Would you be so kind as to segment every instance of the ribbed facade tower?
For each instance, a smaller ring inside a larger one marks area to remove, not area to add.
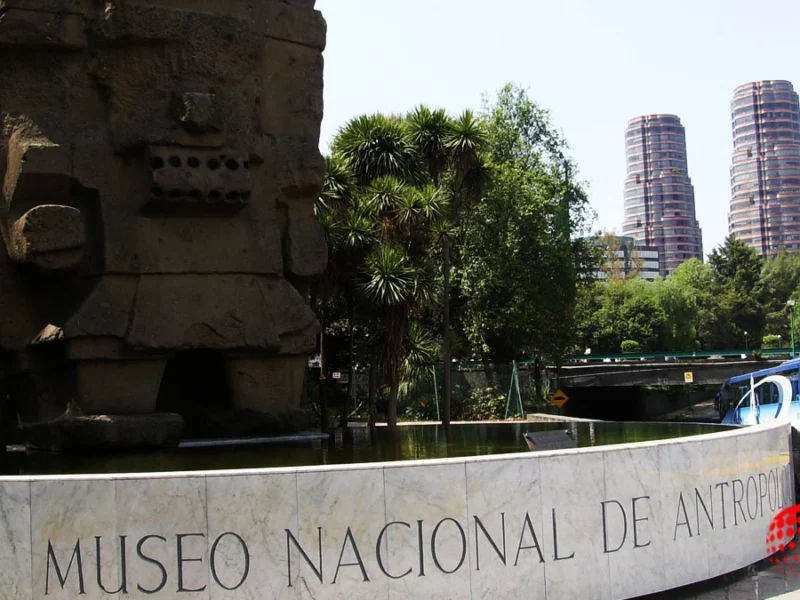
[[[625,183],[625,208],[624,235],[633,237],[639,245],[656,247],[659,252],[659,270],[662,277],[670,274],[682,263],[692,258],[702,259],[703,254],[701,230],[696,218],[694,189],[688,173],[685,131],[679,118],[673,115],[647,115],[630,120],[626,130],[626,149],[627,177]]]
[[[734,147],[731,174],[732,193],[729,220],[729,231],[754,249],[762,256],[773,256],[781,251],[800,252],[800,103],[791,83],[787,81],[759,81],[736,87],[731,107]]]

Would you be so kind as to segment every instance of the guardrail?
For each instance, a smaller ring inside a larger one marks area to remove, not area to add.
[[[714,359],[737,358],[746,358],[755,359],[754,352],[758,353],[762,358],[773,357],[777,358],[781,357],[792,358],[792,348],[755,349],[743,349],[704,351],[647,353],[580,355],[573,356],[568,359],[569,363],[607,362],[646,360],[644,361],[661,360]]]

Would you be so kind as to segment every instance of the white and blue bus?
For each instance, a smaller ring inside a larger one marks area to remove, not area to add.
[[[731,378],[723,386],[716,399],[717,405],[723,424],[736,425],[752,425],[776,421],[790,421],[795,428],[800,430],[800,391],[798,384],[800,377],[800,359],[793,359],[778,366]]]

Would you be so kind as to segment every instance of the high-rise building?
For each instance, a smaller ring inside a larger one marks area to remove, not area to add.
[[[787,81],[762,81],[745,84],[736,88],[731,106],[734,148],[731,175],[732,196],[730,206],[729,231],[764,256],[774,255],[783,250],[800,252],[800,103],[791,83]]]
[[[626,131],[626,147],[627,177],[625,181],[625,219],[623,227],[624,235],[634,238],[638,245],[657,248],[659,256],[659,270],[662,277],[670,274],[682,263],[692,258],[703,259],[701,228],[696,218],[694,189],[688,173],[685,131],[678,116],[659,114],[638,117],[629,121]]]

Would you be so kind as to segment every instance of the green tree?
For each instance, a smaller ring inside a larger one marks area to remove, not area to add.
[[[418,183],[424,179],[420,157],[406,132],[404,120],[379,114],[361,116],[352,120],[339,130],[332,144],[333,154],[343,160],[353,174],[358,186],[368,186],[376,179],[386,176],[394,177],[402,181]]]
[[[648,352],[659,350],[660,336],[667,323],[668,316],[660,304],[651,284],[643,280],[631,280],[629,281],[613,281],[606,286],[602,305],[595,315],[598,325],[594,345],[599,353],[607,353],[618,352],[624,340],[636,340],[643,351]]]
[[[709,263],[714,272],[717,282],[724,286],[733,286],[741,293],[750,294],[758,283],[762,268],[762,261],[754,250],[736,237],[732,235],[727,238],[722,246],[715,248],[709,256]]]
[[[433,111],[421,105],[406,118],[406,126],[411,140],[427,167],[428,174],[435,186],[440,186],[445,180],[450,197],[449,222],[457,226],[463,213],[479,198],[487,179],[482,156],[487,140],[484,124],[470,111],[466,111],[456,119],[450,119],[442,109]],[[442,349],[442,359],[444,363],[442,405],[442,423],[446,426],[450,424],[451,410],[451,294],[452,238],[447,226],[439,228],[439,237],[442,247],[442,326],[443,330]]]
[[[524,353],[537,357],[544,355],[557,360],[572,350],[574,339],[573,321],[579,275],[587,269],[584,264],[589,246],[578,238],[588,219],[586,196],[576,179],[574,165],[565,157],[567,145],[550,123],[548,114],[529,99],[525,91],[509,85],[502,89],[493,103],[486,102],[483,114],[488,126],[490,175],[484,200],[465,215],[461,241],[461,263],[458,276],[464,299],[462,327],[473,346],[484,358],[505,361]]]
[[[378,115],[354,118],[340,130],[332,145],[334,157],[348,168],[355,184],[351,194],[351,202],[341,216],[340,222],[365,224],[375,240],[358,254],[358,263],[344,260],[345,256],[335,255],[339,268],[347,269],[360,296],[366,300],[364,311],[371,326],[371,362],[370,424],[374,424],[375,412],[372,373],[377,362],[382,366],[385,381],[389,388],[387,419],[390,426],[396,426],[398,393],[404,370],[405,354],[409,347],[405,342],[406,333],[421,309],[432,301],[435,288],[434,236],[448,207],[448,199],[441,189],[432,183],[422,156],[415,146],[403,119]],[[356,314],[350,314],[351,336]],[[337,229],[330,228],[335,241]],[[340,232],[339,238],[349,239]]]
[[[790,316],[787,301],[791,299],[798,299],[796,292],[800,286],[800,254],[789,254],[784,251],[776,257],[766,260],[758,283],[756,287],[756,294],[765,311],[765,333],[781,336],[785,340],[790,340]]]
[[[317,306],[322,326],[320,337],[320,375],[319,388],[323,427],[328,427],[328,411],[326,389],[327,356],[325,340],[326,332],[329,328],[325,317],[335,316],[337,304],[346,306],[348,322],[348,342],[349,388],[341,420],[346,422],[355,379],[355,343],[356,309],[358,304],[357,281],[356,276],[370,247],[377,241],[377,228],[357,200],[355,180],[346,162],[339,157],[331,156],[325,158],[326,172],[322,193],[315,205],[316,218],[322,225],[326,235],[329,259],[326,270],[317,287]]]
[[[698,345],[697,323],[700,310],[695,297],[691,292],[680,285],[675,279],[668,277],[648,284],[655,297],[656,301],[666,316],[665,320],[659,333],[659,339],[655,351],[687,351],[697,349]]]
[[[724,344],[723,338],[727,327],[726,317],[722,312],[719,295],[722,291],[716,280],[714,271],[710,265],[702,263],[699,259],[692,259],[683,263],[668,277],[669,281],[675,284],[688,295],[696,310],[692,325],[695,330],[696,339],[700,349],[708,350],[721,348],[720,343]]]
[[[759,281],[763,265],[762,260],[753,249],[734,236],[729,236],[721,247],[713,250],[709,258],[709,263],[714,272],[717,285],[715,289],[720,313],[714,322],[716,326],[714,346],[718,348],[744,347],[745,343],[745,330],[754,339],[762,339],[766,313],[758,298],[756,287]]]

